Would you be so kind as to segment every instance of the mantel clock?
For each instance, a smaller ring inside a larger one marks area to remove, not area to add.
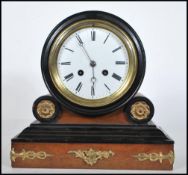
[[[145,74],[146,58],[143,45],[138,35],[132,27],[126,22],[120,18],[112,14],[100,11],[85,11],[73,15],[63,20],[51,31],[44,44],[41,57],[41,68],[44,81],[49,91],[49,95],[43,95],[35,100],[32,108],[34,116],[37,120],[12,139],[12,143],[10,155],[11,159],[12,167],[58,168],[84,168],[107,169],[141,169],[172,170],[174,159],[174,153],[173,149],[174,141],[169,138],[166,134],[154,124],[151,120],[154,115],[154,106],[151,100],[138,92],[143,80]]]

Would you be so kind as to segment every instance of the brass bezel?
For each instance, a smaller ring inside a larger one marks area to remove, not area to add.
[[[127,33],[125,33],[122,29],[115,25],[109,22],[104,20],[94,19],[91,19],[87,20],[81,20],[71,25],[60,32],[54,41],[52,45],[50,50],[48,66],[51,78],[55,86],[60,93],[66,98],[70,101],[79,105],[87,107],[100,107],[108,105],[116,101],[122,97],[130,88],[134,81],[137,73],[138,61],[137,54],[135,46],[133,42],[130,38]],[[67,38],[73,33],[79,30],[84,28],[88,28],[89,27],[94,27],[103,28],[108,30],[115,34],[118,38],[119,37],[125,46],[127,50],[129,58],[129,68],[127,76],[124,80],[121,86],[117,91],[110,95],[110,96],[99,99],[88,99],[82,98],[74,94],[66,88],[66,87],[62,82],[58,74],[57,65],[57,59],[59,51],[62,45]]]

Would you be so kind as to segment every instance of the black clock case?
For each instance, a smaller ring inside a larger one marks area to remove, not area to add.
[[[56,98],[58,102],[62,104],[62,106],[76,113],[81,114],[85,116],[97,116],[106,114],[114,111],[118,109],[123,107],[136,93],[138,90],[143,80],[145,73],[146,60],[144,48],[141,41],[139,37],[132,27],[127,23],[120,18],[112,14],[100,11],[87,11],[79,13],[78,13],[71,16],[60,22],[51,32],[46,40],[46,41],[43,48],[41,59],[41,68],[44,81],[48,89],[52,96]],[[99,107],[87,107],[78,105],[73,103],[69,101],[57,90],[52,81],[50,75],[48,67],[48,61],[51,45],[52,47],[53,42],[60,32],[70,25],[76,22],[81,20],[85,20],[86,19],[99,19],[108,21],[114,24],[119,27],[128,34],[134,43],[137,50],[138,60],[138,70],[134,81],[131,87],[125,95],[117,101],[111,104],[105,106]]]

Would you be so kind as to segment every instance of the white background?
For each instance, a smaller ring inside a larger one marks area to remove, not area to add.
[[[146,52],[147,60],[146,75],[140,90],[144,94],[153,102],[156,110],[153,120],[157,125],[162,127],[165,132],[175,141],[175,162],[173,171],[164,171],[167,173],[178,173],[186,171],[186,2],[2,2],[2,143],[2,173],[92,173],[162,173],[162,171],[135,171],[123,170],[119,171],[115,170],[67,170],[61,169],[57,170],[39,169],[12,169],[10,165],[9,153],[11,144],[11,138],[20,132],[34,120],[32,112],[32,105],[35,99],[48,93],[42,78],[40,67],[40,58],[43,45],[47,36],[55,25],[67,17],[78,12],[88,10],[100,10],[112,13],[120,17],[126,21],[136,30],[142,41]]]

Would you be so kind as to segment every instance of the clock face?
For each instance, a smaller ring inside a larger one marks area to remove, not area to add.
[[[123,106],[137,91],[143,79],[145,71],[145,56],[143,47],[141,42],[135,31],[125,22],[119,18],[111,14],[98,11],[87,11],[72,16],[59,23],[52,31],[48,37],[43,48],[41,63],[43,77],[50,92],[62,105],[71,110],[80,114],[89,115],[100,115],[109,113]]]
[[[118,91],[121,87],[126,79],[129,67],[129,58],[127,50],[121,39],[112,32],[106,29],[94,27],[89,27],[87,28],[81,29],[73,33],[65,40],[60,49],[58,54],[57,61],[57,67],[59,76],[61,81],[68,90],[75,95],[82,98],[89,99],[101,99],[110,96],[114,93]]]

